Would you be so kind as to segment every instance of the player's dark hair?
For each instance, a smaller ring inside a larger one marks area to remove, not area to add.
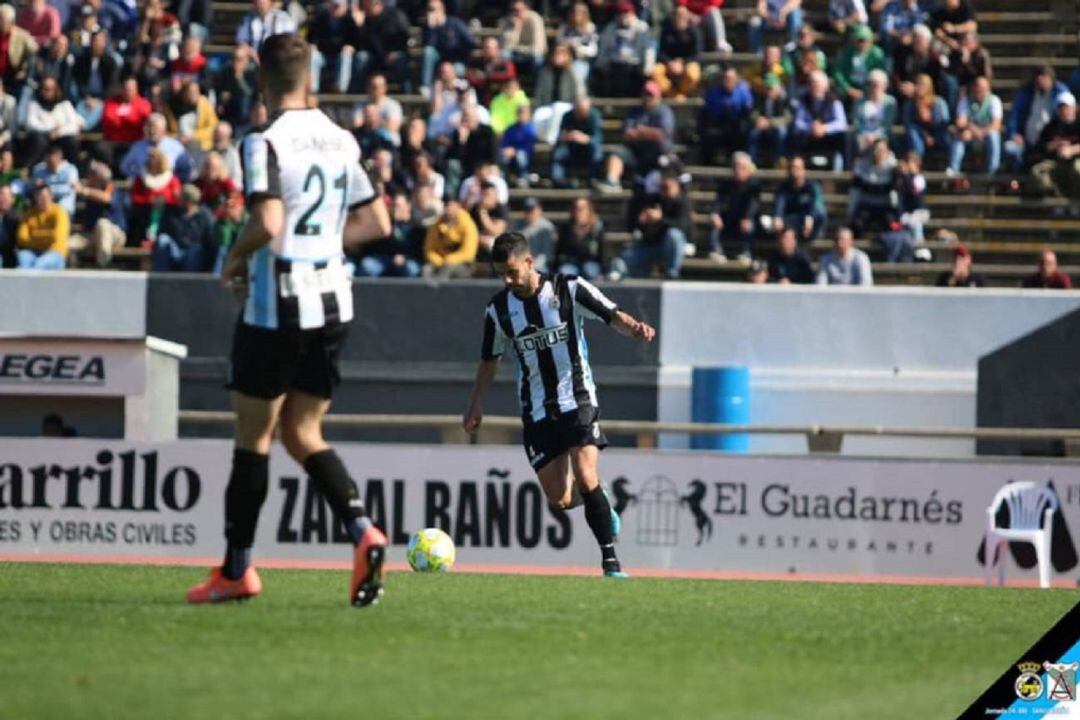
[[[494,241],[491,252],[492,263],[505,263],[511,258],[523,257],[528,254],[530,250],[528,242],[523,234],[516,232],[509,232],[499,235]]]
[[[280,34],[271,36],[264,41],[259,53],[260,61],[260,75],[264,86],[269,93],[281,94],[303,89],[307,83],[311,56],[311,47],[297,34]]]

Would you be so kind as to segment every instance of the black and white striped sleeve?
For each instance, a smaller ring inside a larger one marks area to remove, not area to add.
[[[276,154],[272,145],[261,132],[252,132],[245,137],[242,144],[241,158],[244,183],[244,191],[245,201],[249,204],[254,200],[264,197],[280,198],[282,194],[281,183],[281,175]]]
[[[575,310],[588,319],[597,319],[609,324],[613,320],[618,309],[617,305],[590,283],[582,278],[575,278],[569,282]]]
[[[504,353],[506,342],[506,337],[499,323],[493,306],[489,305],[485,311],[483,330],[483,337],[481,355],[483,361],[490,361],[499,358]]]

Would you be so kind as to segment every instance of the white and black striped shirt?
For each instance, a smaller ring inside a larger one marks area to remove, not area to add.
[[[530,298],[520,299],[506,288],[495,296],[485,309],[482,356],[485,361],[501,357],[508,344],[513,348],[517,361],[517,382],[522,416],[527,421],[536,422],[587,406],[597,407],[596,389],[588,359],[588,349],[583,327],[585,319],[598,319],[610,324],[617,311],[617,306],[586,280],[573,276],[541,274],[538,292]]]
[[[243,140],[241,153],[245,195],[249,202],[264,198],[279,198],[286,208],[282,231],[249,259],[249,291],[243,319],[246,324],[264,328],[312,329],[353,319],[351,282],[344,267],[342,233],[349,212],[376,200],[375,190],[360,164],[360,150],[353,135],[336,124],[320,110],[291,110],[280,113],[266,127],[251,131]]]

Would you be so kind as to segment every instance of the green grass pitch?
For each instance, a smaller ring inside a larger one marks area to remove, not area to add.
[[[204,577],[201,569],[129,566],[0,564],[0,718],[230,718],[799,718],[953,718],[1077,600],[1076,592],[1015,589],[656,580],[619,581],[580,577],[391,574],[387,594],[379,606],[359,611],[346,605],[346,572],[264,570],[265,593],[249,603],[190,608],[181,601],[188,585]]]

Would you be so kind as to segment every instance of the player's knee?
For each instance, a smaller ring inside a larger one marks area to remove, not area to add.
[[[284,423],[282,427],[281,436],[282,443],[291,457],[298,462],[302,463],[307,457],[325,448],[325,442],[318,427],[312,428],[301,425],[300,426]]]

